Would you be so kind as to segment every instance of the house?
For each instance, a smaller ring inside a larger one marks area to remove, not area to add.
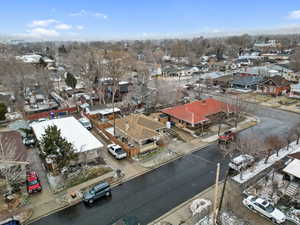
[[[266,78],[264,82],[261,85],[260,83],[259,91],[264,94],[268,94],[270,95],[277,96],[281,95],[285,92],[289,92],[290,88],[290,82],[288,81],[284,78],[278,75],[275,76]]]
[[[31,126],[36,137],[39,142],[41,141],[46,129],[50,126],[56,125],[61,132],[62,137],[66,139],[69,142],[73,144],[74,150],[78,155],[78,162],[86,161],[92,161],[95,159],[100,157],[100,153],[103,149],[104,145],[90,132],[84,127],[81,124],[78,120],[73,117],[63,117],[65,118],[54,119],[41,122],[32,123]]]
[[[96,118],[102,121],[105,121],[113,119],[114,115],[119,115],[121,111],[120,109],[116,107],[114,108],[108,108],[98,109],[90,110],[87,106],[85,109],[86,113],[94,118]]]
[[[263,82],[264,78],[261,76],[256,76],[251,75],[247,76],[239,76],[234,79],[231,84],[231,85],[233,88],[242,89],[248,89],[257,90],[258,86]]]
[[[131,114],[131,115],[115,120],[116,134],[122,137],[122,140],[130,145],[135,147],[139,149],[139,153],[142,153],[156,149],[158,147],[156,142],[158,141],[163,132],[165,128],[164,124],[163,124],[143,115],[137,114]]]
[[[201,75],[200,76],[201,79],[206,80],[214,80],[224,76],[225,74],[222,72],[212,72],[208,73],[205,73]]]
[[[291,181],[295,181],[299,183],[300,185],[300,152],[296,152],[289,155],[288,156],[291,160],[291,161],[283,170],[283,172],[287,174],[289,177]]]
[[[6,132],[0,132],[0,150],[1,148],[0,157],[1,161],[0,168],[0,179],[4,179],[6,175],[12,176],[12,174],[8,173],[8,169],[10,171],[15,171],[14,175],[17,176],[15,180],[19,182],[25,182],[26,180],[26,165],[30,163],[28,162],[27,157],[27,150],[25,146],[23,144],[21,134],[17,131],[8,131]]]
[[[290,85],[290,92],[289,97],[294,98],[300,99],[300,80],[298,84]]]
[[[213,81],[214,85],[220,85],[221,87],[226,88],[230,87],[231,83],[234,79],[234,75],[233,74],[229,74],[227,75],[221,76],[217,78],[216,77]]]
[[[268,51],[280,48],[281,46],[281,44],[276,40],[269,40],[265,42],[256,42],[253,47],[255,48],[253,49],[258,49],[265,52]]]
[[[42,56],[37,54],[27,54],[29,55],[17,56],[16,55],[16,59],[19,60],[23,61],[24,63],[37,64],[41,62],[42,58]]]
[[[209,98],[201,101],[196,101],[186,104],[173,107],[167,108],[161,111],[164,114],[168,117],[168,121],[174,122],[176,126],[181,127],[192,129],[195,129],[207,126],[215,121],[216,116],[223,114],[228,114],[226,115],[232,114],[233,111],[231,106],[227,104],[212,98]]]

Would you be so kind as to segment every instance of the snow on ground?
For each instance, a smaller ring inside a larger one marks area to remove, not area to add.
[[[197,199],[193,201],[190,207],[190,209],[192,212],[193,216],[198,213],[203,213],[203,211],[208,211],[212,204],[210,200],[202,199]]]
[[[291,143],[288,151],[286,150],[287,148],[286,147],[280,150],[279,153],[278,158],[275,152],[272,156],[270,156],[267,163],[265,163],[265,158],[261,160],[254,165],[254,168],[250,168],[245,171],[242,172],[242,176],[239,174],[233,177],[232,179],[241,184],[245,183],[246,182],[250,179],[254,177],[261,172],[270,167],[276,162],[281,159],[292,153],[300,151],[300,145],[296,145],[296,141],[292,143]]]

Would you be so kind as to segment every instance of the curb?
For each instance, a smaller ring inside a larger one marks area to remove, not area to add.
[[[26,225],[37,221],[43,218],[44,217],[48,216],[52,214],[67,208],[72,206],[74,206],[70,204],[70,205],[63,206],[52,210],[48,212],[47,213],[32,219],[30,219],[26,222],[23,224],[27,224]],[[76,205],[75,203],[74,205]]]
[[[200,196],[212,190],[215,186],[216,185],[213,185],[209,187],[188,200],[175,207],[163,215],[159,217],[153,221],[147,224],[150,225],[159,225],[159,222],[164,222],[161,220],[163,220],[181,208],[190,203],[196,199],[202,197]],[[219,181],[219,185],[221,185],[223,184],[223,180],[221,181]]]

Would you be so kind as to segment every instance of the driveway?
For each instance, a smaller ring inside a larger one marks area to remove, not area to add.
[[[31,169],[36,172],[39,176],[42,186],[43,189],[41,193],[37,193],[31,194],[29,199],[31,204],[35,205],[35,207],[54,198],[54,196],[51,191],[49,185],[46,175],[46,171],[39,156],[38,152],[38,148],[31,148],[29,149],[28,150],[28,159],[30,162]]]

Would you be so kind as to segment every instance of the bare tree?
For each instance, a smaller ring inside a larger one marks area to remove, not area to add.
[[[285,133],[284,137],[286,141],[287,145],[287,150],[288,152],[291,142],[295,139],[295,135],[292,129],[287,129],[289,130]]]
[[[292,57],[291,62],[291,66],[294,70],[299,71],[300,71],[300,47],[297,47],[295,50],[295,52],[293,56]]]
[[[243,114],[248,110],[249,106],[247,102],[239,95],[237,95],[235,99],[232,100],[232,107],[234,111],[235,119],[235,127],[237,127],[238,123],[240,120]]]
[[[266,137],[265,141],[266,149],[265,153],[266,153],[265,163],[267,163],[269,158],[273,151],[277,151],[276,152],[277,157],[279,153],[279,150],[283,147],[284,143],[283,139],[280,137],[276,135],[270,135]]]
[[[113,51],[106,55],[107,64],[106,62],[106,68],[112,82],[112,102],[113,112],[113,116],[114,136],[115,134],[115,97],[117,92],[119,88],[119,83],[129,70],[130,66],[129,61],[130,63],[130,56],[124,52],[120,51]]]
[[[292,132],[296,135],[297,139],[296,145],[297,144],[298,145],[299,144],[300,134],[300,123],[299,122],[295,124],[292,128]]]

